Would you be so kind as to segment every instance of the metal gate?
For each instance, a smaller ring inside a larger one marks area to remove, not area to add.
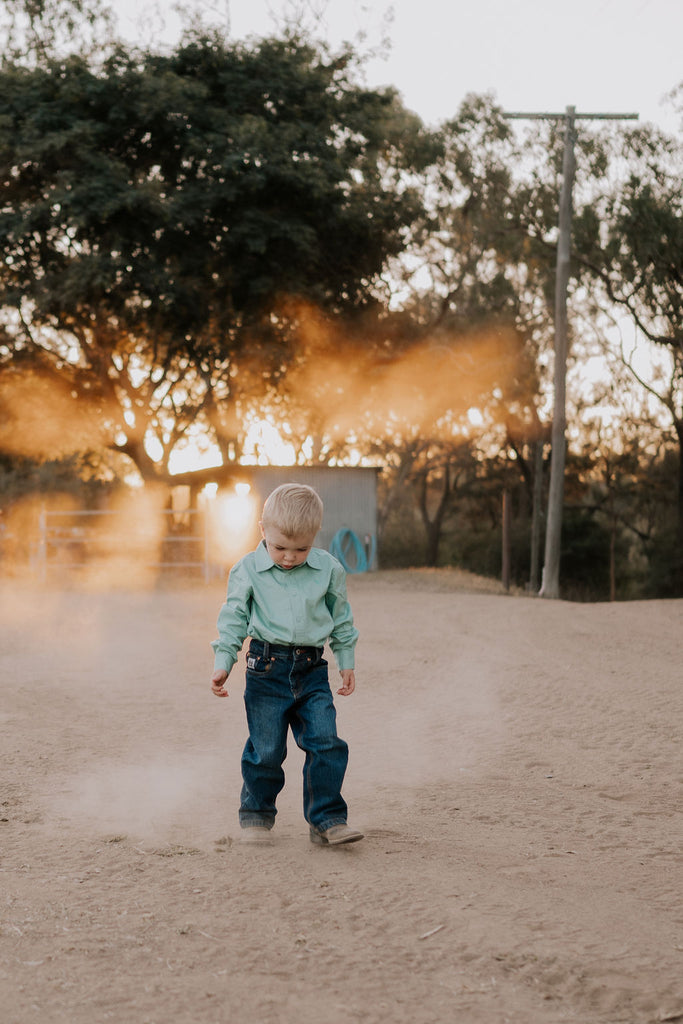
[[[41,513],[37,557],[37,569],[41,579],[46,580],[54,573],[91,568],[121,553],[138,558],[145,568],[164,570],[196,570],[207,583],[211,574],[208,519],[202,510],[186,510],[181,513],[171,510],[158,511],[162,528],[153,530],[131,527],[131,518],[118,511],[86,510],[55,511],[43,509]]]

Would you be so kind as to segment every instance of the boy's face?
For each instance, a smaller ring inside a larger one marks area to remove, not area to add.
[[[284,534],[274,526],[264,526],[260,524],[262,534],[268,553],[276,565],[286,571],[302,564],[306,559],[313,545],[316,534],[307,534],[290,537]]]

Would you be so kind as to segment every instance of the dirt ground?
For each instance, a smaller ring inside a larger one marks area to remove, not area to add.
[[[336,849],[311,846],[300,808],[301,753],[291,749],[273,847],[255,850],[238,842],[239,759],[245,735],[242,662],[231,675],[228,701],[210,694],[211,650],[224,583],[109,592],[30,588],[17,580],[1,583],[0,998],[3,1024],[93,1024],[113,1020],[123,1024],[557,1024],[642,1024],[683,1020],[683,656],[683,601],[580,605],[508,594],[458,573],[406,571],[351,577],[348,585],[358,627],[357,692],[338,702],[339,730],[352,749],[346,788],[351,824],[365,831],[364,842]]]

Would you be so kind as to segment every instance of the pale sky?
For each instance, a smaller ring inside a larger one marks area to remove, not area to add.
[[[387,57],[370,61],[367,71],[369,85],[395,85],[408,106],[431,126],[454,115],[467,92],[491,92],[506,111],[563,111],[571,104],[580,112],[639,113],[641,121],[652,121],[672,133],[681,132],[681,119],[663,97],[683,81],[683,2],[679,0],[571,0],[562,4],[551,0],[474,0],[466,5],[455,0],[326,0],[194,0],[208,18],[229,27],[231,36],[239,39],[276,33],[284,15],[296,8],[322,11],[321,33],[334,44],[366,32],[366,47],[376,47],[386,35],[392,45]],[[176,0],[113,0],[122,35],[141,44],[178,41],[180,23],[175,12]]]

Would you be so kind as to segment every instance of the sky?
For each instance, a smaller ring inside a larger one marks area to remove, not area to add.
[[[679,0],[574,0],[561,4],[551,0],[477,0],[469,4],[450,0],[381,0],[193,0],[207,18],[226,27],[232,39],[277,34],[285,16],[297,9],[307,9],[310,18],[318,14],[319,33],[334,44],[366,34],[362,48],[377,48],[388,38],[389,53],[373,58],[365,69],[369,86],[392,85],[399,91],[406,106],[417,113],[426,124],[435,125],[454,115],[467,93],[492,93],[504,110],[523,112],[562,112],[571,104],[580,113],[639,113],[641,121],[651,121],[671,133],[681,132],[683,118],[664,97],[683,81],[683,3]],[[177,0],[113,0],[123,37],[141,44],[174,44],[179,38],[181,23],[175,10]]]

